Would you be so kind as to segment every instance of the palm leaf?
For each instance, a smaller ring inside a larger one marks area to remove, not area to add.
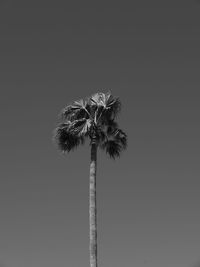
[[[120,129],[116,129],[116,130],[113,135],[114,135],[114,139],[119,143],[122,148],[122,149],[126,149],[127,145],[127,135]]]
[[[121,103],[119,99],[120,98],[115,98],[110,94],[112,93],[100,93],[100,92],[91,96],[89,100],[92,116],[94,119],[95,123],[107,124],[109,120],[114,120],[121,109]]]
[[[64,124],[62,124],[55,129],[53,138],[57,146],[61,151],[66,152],[64,151],[70,152],[70,151],[75,149],[77,146],[84,143],[84,138],[79,136],[75,135],[69,131],[69,125],[64,126]]]
[[[110,157],[114,159],[117,157],[119,157],[122,149],[119,143],[114,140],[108,140],[102,144],[101,147],[101,148],[105,150],[107,154],[109,154]]]
[[[118,125],[116,121],[112,120],[107,120],[106,124],[104,125],[108,128],[107,129],[106,131],[108,136],[111,136],[116,130],[117,128],[118,130]]]
[[[121,109],[121,103],[119,99],[120,98],[114,98],[112,95],[108,94],[106,100],[106,111],[104,115],[106,117],[109,119],[115,119],[118,114],[120,113]]]
[[[103,93],[99,93],[101,92],[95,94],[90,97],[91,105],[100,106],[104,106],[105,108],[106,95]]]
[[[71,121],[75,119],[75,120],[83,118],[89,118],[90,116],[90,115],[87,109],[86,110],[87,105],[87,101],[85,101],[81,99],[81,100],[73,102],[72,104],[67,106],[62,110],[61,114],[64,119],[71,120]]]
[[[91,119],[87,119],[83,118],[85,119],[76,120],[72,122],[69,128],[69,131],[73,134],[80,136],[88,136],[88,134],[89,134],[92,123]]]
[[[109,129],[110,125],[107,129],[107,131],[105,131],[105,134],[106,138],[102,139],[101,140],[100,147],[104,150],[109,154],[111,158],[115,158],[120,156],[121,152],[126,149],[127,145],[127,136],[121,129],[117,128],[114,122],[113,123],[113,127],[111,130]]]

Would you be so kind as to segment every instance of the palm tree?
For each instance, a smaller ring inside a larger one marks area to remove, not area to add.
[[[119,98],[114,97],[109,93],[97,93],[86,99],[73,102],[72,104],[67,106],[62,110],[61,115],[62,120],[55,130],[54,136],[54,140],[58,146],[59,149],[64,152],[69,152],[75,149],[78,145],[83,144],[88,137],[90,141],[91,151],[90,173],[89,186],[89,211],[90,241],[89,249],[90,253],[90,267],[97,267],[97,219],[96,196],[96,179],[97,157],[97,149],[100,148],[106,151],[112,159],[120,156],[121,151],[126,148],[127,142],[127,136],[117,125],[116,118],[121,109],[121,104]]]

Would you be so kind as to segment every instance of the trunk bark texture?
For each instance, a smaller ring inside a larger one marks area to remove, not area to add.
[[[89,248],[90,254],[90,267],[97,267],[97,216],[96,197],[96,178],[97,158],[97,146],[95,140],[94,140],[91,145],[91,157],[90,168],[89,197],[89,218],[90,236],[89,234],[90,242]]]

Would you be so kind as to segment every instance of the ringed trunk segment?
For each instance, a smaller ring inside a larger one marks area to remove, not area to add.
[[[97,267],[97,216],[96,197],[96,178],[97,158],[97,146],[96,141],[97,140],[93,139],[91,145],[91,156],[90,169],[89,198],[89,218],[90,236],[89,234],[90,242],[89,248],[90,254],[90,267]]]

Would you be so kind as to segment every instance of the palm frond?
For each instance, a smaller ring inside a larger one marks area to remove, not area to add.
[[[114,135],[113,134],[116,130],[117,128],[118,130],[118,125],[116,121],[112,120],[108,120],[105,124],[106,128],[107,127],[106,131],[108,136]]]
[[[121,103],[119,99],[120,98],[115,98],[110,94],[108,94],[106,100],[106,111],[104,115],[105,118],[111,119],[111,120],[116,118],[116,116],[120,113],[121,109]]]
[[[104,142],[101,146],[101,148],[105,150],[107,154],[109,154],[110,157],[114,159],[117,157],[119,157],[122,149],[119,143],[114,140],[108,140]]]
[[[98,123],[101,124],[107,124],[109,120],[114,120],[120,111],[121,109],[121,103],[119,99],[112,96],[112,95],[110,92],[105,94],[100,92],[91,96],[88,102],[90,103],[90,107],[92,115],[96,124]]]
[[[65,119],[70,121],[79,119],[86,118],[86,119],[90,117],[90,115],[86,107],[88,106],[88,105],[87,101],[85,101],[81,99],[81,100],[73,102],[72,104],[65,107],[61,112],[61,116]]]
[[[92,124],[92,123],[91,119],[87,119],[83,118],[84,119],[74,120],[70,125],[69,130],[72,134],[80,136],[87,136],[89,135]]]
[[[113,123],[113,128],[110,130],[108,126],[107,131],[105,131],[105,134],[106,138],[102,139],[100,145],[101,149],[105,150],[110,156],[111,158],[115,158],[120,156],[121,152],[126,149],[127,145],[127,135],[120,129],[116,127],[114,127],[115,125],[115,123]]]
[[[124,132],[120,129],[116,129],[116,131],[114,133],[114,139],[119,143],[123,150],[125,150],[127,147],[127,136],[125,132]]]
[[[100,106],[104,106],[105,108],[106,99],[106,95],[103,93],[99,92],[95,94],[90,97],[91,105]]]
[[[60,150],[64,152],[66,151],[69,152],[72,150],[73,150],[79,145],[84,143],[84,138],[73,134],[73,133],[70,132],[68,124],[61,124],[55,129],[53,139],[55,143]]]

